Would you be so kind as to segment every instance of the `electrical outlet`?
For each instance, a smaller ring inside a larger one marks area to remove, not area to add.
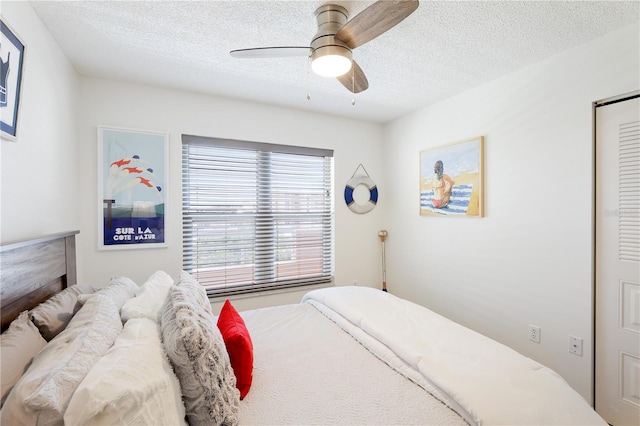
[[[569,352],[573,354],[581,357],[582,355],[583,346],[583,342],[582,338],[570,335],[569,338]]]
[[[540,327],[533,325],[529,324],[529,340],[530,340],[536,343],[540,343],[540,335],[541,331]]]

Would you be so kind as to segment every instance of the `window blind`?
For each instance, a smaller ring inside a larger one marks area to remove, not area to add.
[[[209,295],[220,296],[332,282],[334,270],[333,228],[334,220],[333,195],[333,151],[309,148],[183,135],[182,167],[183,197],[183,269],[190,273],[206,288]]]

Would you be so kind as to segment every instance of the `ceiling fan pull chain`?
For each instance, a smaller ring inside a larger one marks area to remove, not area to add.
[[[307,67],[307,93],[306,97],[309,102],[311,98],[310,91],[310,78],[311,60],[311,56],[308,56]]]

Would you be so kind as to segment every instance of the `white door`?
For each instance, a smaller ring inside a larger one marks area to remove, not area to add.
[[[596,313],[595,336],[595,409],[611,426],[640,425],[640,98],[636,98],[596,108],[596,229],[595,233],[596,255],[596,281],[595,304]]]

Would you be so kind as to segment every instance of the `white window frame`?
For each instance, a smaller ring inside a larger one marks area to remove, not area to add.
[[[209,297],[226,297],[234,295],[309,286],[333,284],[335,267],[334,252],[333,150],[205,137],[182,135],[182,165],[183,269],[193,275],[206,289]]]

